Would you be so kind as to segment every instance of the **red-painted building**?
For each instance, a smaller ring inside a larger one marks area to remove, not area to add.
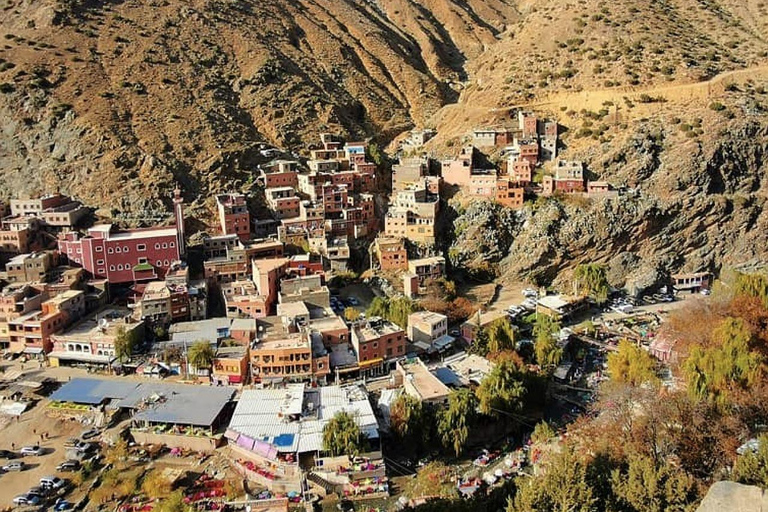
[[[235,234],[242,240],[247,240],[250,236],[250,217],[244,194],[223,194],[216,197],[218,213],[222,231],[223,234]]]
[[[72,231],[61,234],[58,243],[58,248],[61,254],[67,257],[71,264],[82,267],[96,279],[105,279],[111,284],[160,279],[164,277],[173,262],[179,260],[181,255],[179,244],[180,233],[177,227],[138,229],[119,231],[110,224],[91,227],[85,236]]]

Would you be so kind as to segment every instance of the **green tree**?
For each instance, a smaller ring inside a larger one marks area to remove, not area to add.
[[[634,344],[624,339],[619,342],[617,351],[609,354],[607,360],[608,370],[612,379],[620,383],[630,384],[635,386],[639,386],[646,383],[656,383],[658,380],[655,370],[655,363],[652,357],[647,351],[641,349]]]
[[[407,394],[402,394],[395,399],[390,407],[390,425],[393,433],[400,442],[404,444],[404,449],[408,451],[417,451],[429,442],[429,424],[427,420],[428,412],[424,404],[419,400]]]
[[[762,356],[757,352],[750,351],[752,336],[749,328],[743,320],[730,317],[722,321],[713,334],[713,345],[709,347],[696,346],[692,348],[688,357],[683,364],[683,371],[689,391],[693,397],[711,399],[721,404],[727,403],[731,392],[737,389],[745,389],[758,381],[762,373]]]
[[[114,340],[115,356],[119,362],[129,360],[135,348],[137,341],[136,330],[127,331],[124,326],[118,326],[115,335]]]
[[[155,511],[160,512],[184,512],[190,509],[184,502],[184,495],[182,490],[177,490],[164,499],[155,507]]]
[[[635,455],[629,455],[625,469],[615,469],[611,475],[613,493],[622,510],[633,512],[686,512],[697,500],[696,484],[694,479],[682,470],[675,468],[664,462],[658,466],[651,457]]]
[[[378,296],[373,299],[368,308],[366,312],[368,317],[378,317],[387,318],[389,313],[389,299],[385,297],[378,297]]]
[[[188,358],[190,365],[198,369],[210,368],[215,357],[215,352],[209,342],[204,340],[201,340],[194,343],[189,349],[188,354]]]
[[[761,274],[753,274],[737,273],[734,287],[737,295],[745,295],[758,298],[762,301],[766,308],[768,308],[768,276]]]
[[[348,307],[344,309],[344,317],[347,321],[352,322],[354,322],[359,319],[360,315],[360,313],[356,308],[352,307]]]
[[[479,403],[479,409],[483,414],[498,415],[504,412],[512,412],[520,410],[523,405],[523,398],[526,391],[523,381],[523,376],[519,369],[509,360],[503,359],[496,364],[491,371],[482,381],[476,392]]]
[[[599,304],[606,302],[610,291],[610,286],[607,279],[606,266],[598,264],[579,264],[574,271],[574,278],[575,287],[581,294],[590,296]]]
[[[448,405],[438,413],[438,435],[446,448],[452,449],[457,457],[462,453],[469,437],[469,430],[476,416],[478,402],[476,397],[469,389],[463,389],[454,392],[449,396]]]
[[[544,465],[543,474],[532,478],[524,478],[518,479],[518,491],[514,498],[509,500],[506,512],[592,512],[597,510],[596,501],[593,489],[587,477],[587,465],[577,456],[573,448],[565,446],[562,452],[551,457]]]
[[[363,449],[365,445],[365,438],[360,429],[352,414],[345,411],[338,411],[325,426],[323,430],[323,446],[325,450],[336,456],[342,455],[355,456],[359,454]]]
[[[561,348],[557,346],[557,341],[555,336],[560,330],[560,324],[556,319],[544,314],[539,314],[536,319],[533,331],[535,342],[534,349],[537,361],[543,368],[552,367],[557,366],[562,358],[563,352]]]
[[[485,357],[489,354],[489,350],[490,342],[488,333],[486,329],[478,327],[475,332],[474,337],[471,344],[469,348],[469,352],[473,354],[479,355]]]
[[[531,435],[531,441],[534,443],[543,443],[556,436],[557,434],[547,421],[541,421],[535,425],[533,433]]]
[[[749,485],[756,485],[764,489],[768,489],[768,434],[763,434],[758,439],[759,443],[757,451],[749,450],[737,458],[733,468],[733,478],[738,482]]]
[[[488,352],[495,353],[505,350],[514,350],[515,346],[515,334],[511,324],[507,317],[501,317],[490,323],[485,329],[488,336]]]
[[[171,483],[161,470],[155,469],[145,475],[141,485],[141,489],[144,494],[151,498],[159,498],[168,494],[171,489]]]

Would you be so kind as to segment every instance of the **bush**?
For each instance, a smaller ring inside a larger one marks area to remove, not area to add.
[[[14,85],[10,83],[4,82],[5,83],[0,83],[0,93],[2,93],[6,94],[11,93],[15,91],[15,87]]]
[[[709,105],[710,109],[714,111],[718,112],[722,111],[726,109],[725,105],[719,102],[714,102]]]

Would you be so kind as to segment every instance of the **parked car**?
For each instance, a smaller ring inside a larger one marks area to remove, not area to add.
[[[43,454],[43,450],[38,444],[33,446],[26,446],[21,448],[20,453],[23,456],[39,456]]]
[[[64,443],[64,447],[71,448],[75,447],[75,446],[82,441],[78,438],[74,437],[70,438],[68,438]]]
[[[66,485],[66,480],[55,476],[47,476],[40,479],[40,485],[45,488],[52,489],[60,489]]]
[[[359,300],[355,297],[354,296],[350,296],[347,300],[350,305],[352,306],[356,306],[360,304]]]
[[[538,297],[538,293],[535,289],[529,288],[527,288],[522,291],[523,296],[530,298],[533,298]]]
[[[21,471],[25,469],[25,465],[23,461],[12,461],[2,467],[2,470],[6,472],[17,471]]]
[[[100,430],[96,428],[92,428],[85,431],[80,435],[81,439],[85,440],[90,439],[99,435],[100,435]]]
[[[90,451],[95,447],[94,443],[89,442],[85,441],[81,441],[75,445],[74,448],[79,451],[84,452]]]
[[[81,463],[77,460],[68,460],[56,466],[56,470],[62,472],[73,472],[79,470]]]
[[[707,296],[711,294],[711,290],[707,289],[702,289],[700,292],[701,295],[703,295]]]
[[[49,492],[47,488],[40,486],[36,487],[33,487],[28,490],[26,494],[29,495],[33,495],[37,496],[41,498],[45,497]]]
[[[63,499],[59,498],[55,503],[53,509],[56,512],[60,512],[73,508],[73,504]]]
[[[35,495],[23,494],[17,496],[13,499],[13,503],[17,505],[35,505],[39,504],[41,500],[39,496]]]

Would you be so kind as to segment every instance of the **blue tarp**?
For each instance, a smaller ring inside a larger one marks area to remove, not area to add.
[[[277,447],[293,446],[295,435],[291,433],[288,434],[282,434],[274,438],[272,444]]]
[[[458,376],[450,369],[445,367],[439,367],[431,371],[435,376],[441,382],[445,385],[451,387],[461,387],[462,383]]]
[[[65,384],[50,396],[51,401],[70,402],[81,404],[94,405],[99,404],[108,399],[122,399],[127,396],[137,387],[138,383],[129,381],[100,379],[80,378],[75,378]]]

